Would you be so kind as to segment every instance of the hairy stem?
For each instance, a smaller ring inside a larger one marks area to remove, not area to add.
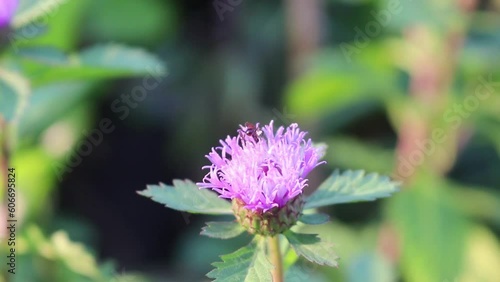
[[[274,235],[276,236],[270,237],[268,239],[269,250],[271,258],[271,263],[273,264],[274,268],[272,272],[273,280],[275,282],[283,282],[283,267],[282,256],[280,251],[279,242],[279,235]]]

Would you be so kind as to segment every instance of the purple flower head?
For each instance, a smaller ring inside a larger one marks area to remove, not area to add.
[[[274,207],[283,207],[290,200],[302,193],[303,189],[307,184],[306,177],[311,170],[324,162],[319,161],[324,153],[324,148],[313,146],[311,139],[304,139],[306,132],[300,130],[295,123],[286,128],[280,126],[275,133],[273,127],[273,120],[269,124],[259,129],[259,124],[254,125],[247,123],[238,130],[238,136],[228,137],[224,140],[220,140],[221,146],[215,148],[206,156],[213,165],[202,167],[209,170],[201,183],[197,183],[199,187],[212,189],[221,195],[220,197],[230,199],[240,199],[246,204],[245,208],[257,211],[261,210],[265,212]]]
[[[18,0],[0,0],[0,28],[1,28],[8,25],[15,13],[16,9],[18,5]]]

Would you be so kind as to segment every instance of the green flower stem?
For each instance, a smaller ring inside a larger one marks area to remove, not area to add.
[[[283,265],[281,251],[280,253],[279,235],[276,235],[272,237],[268,237],[268,242],[269,250],[271,258],[271,262],[275,268],[272,270],[273,282],[283,282]]]

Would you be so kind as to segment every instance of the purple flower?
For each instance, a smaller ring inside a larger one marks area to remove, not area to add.
[[[0,28],[1,28],[8,25],[15,13],[16,9],[18,5],[18,0],[0,0]]]
[[[288,201],[301,194],[307,183],[306,177],[311,170],[324,162],[319,161],[324,154],[324,147],[317,147],[313,146],[311,139],[304,139],[306,132],[301,131],[295,123],[286,128],[279,127],[275,134],[273,128],[273,121],[261,129],[257,126],[247,123],[238,130],[239,135],[232,137],[228,136],[225,140],[220,140],[221,147],[212,148],[211,152],[206,156],[213,165],[202,167],[209,170],[201,183],[197,183],[199,187],[212,189],[221,195],[220,197],[230,199],[240,199],[246,204],[246,208],[255,211],[266,211],[274,207],[283,207]]]

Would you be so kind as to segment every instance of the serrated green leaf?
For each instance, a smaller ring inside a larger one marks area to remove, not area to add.
[[[239,249],[233,253],[221,256],[222,262],[216,262],[212,264],[217,268],[207,274],[207,277],[215,279],[214,282],[272,282],[272,278],[271,271],[273,267],[267,258],[263,248],[262,242],[258,242],[257,240],[253,240],[249,245]]]
[[[214,238],[227,239],[236,237],[245,231],[245,230],[238,222],[235,221],[231,222],[207,222],[205,227],[202,228],[202,232],[199,234]]]
[[[167,185],[160,183],[160,185],[148,185],[146,190],[140,191],[137,193],[143,196],[148,197],[155,201],[163,204],[172,209],[193,213],[212,214],[232,214],[231,206],[230,203],[220,198],[213,192],[207,189],[201,189],[190,180],[181,181],[183,180],[173,180],[173,186]]]
[[[317,214],[306,214],[302,215],[299,219],[300,222],[311,225],[316,225],[323,224],[329,221],[329,215],[324,214],[320,213],[315,213]]]
[[[25,78],[19,74],[2,69],[0,69],[0,115],[8,121],[16,120],[22,113],[26,106],[28,97],[31,91],[29,81]]]
[[[379,198],[387,197],[399,190],[399,183],[392,181],[386,176],[381,176],[375,173],[365,174],[363,170],[354,171],[348,170],[341,174],[337,169],[328,179],[323,182],[320,186],[306,201],[305,208],[307,209],[342,203],[365,201],[370,201]]]
[[[288,229],[284,234],[287,239],[292,247],[298,255],[302,256],[308,260],[317,264],[330,266],[335,267],[339,266],[337,261],[339,257],[335,253],[333,244],[330,242],[322,241],[317,234],[307,234],[295,233]]]

